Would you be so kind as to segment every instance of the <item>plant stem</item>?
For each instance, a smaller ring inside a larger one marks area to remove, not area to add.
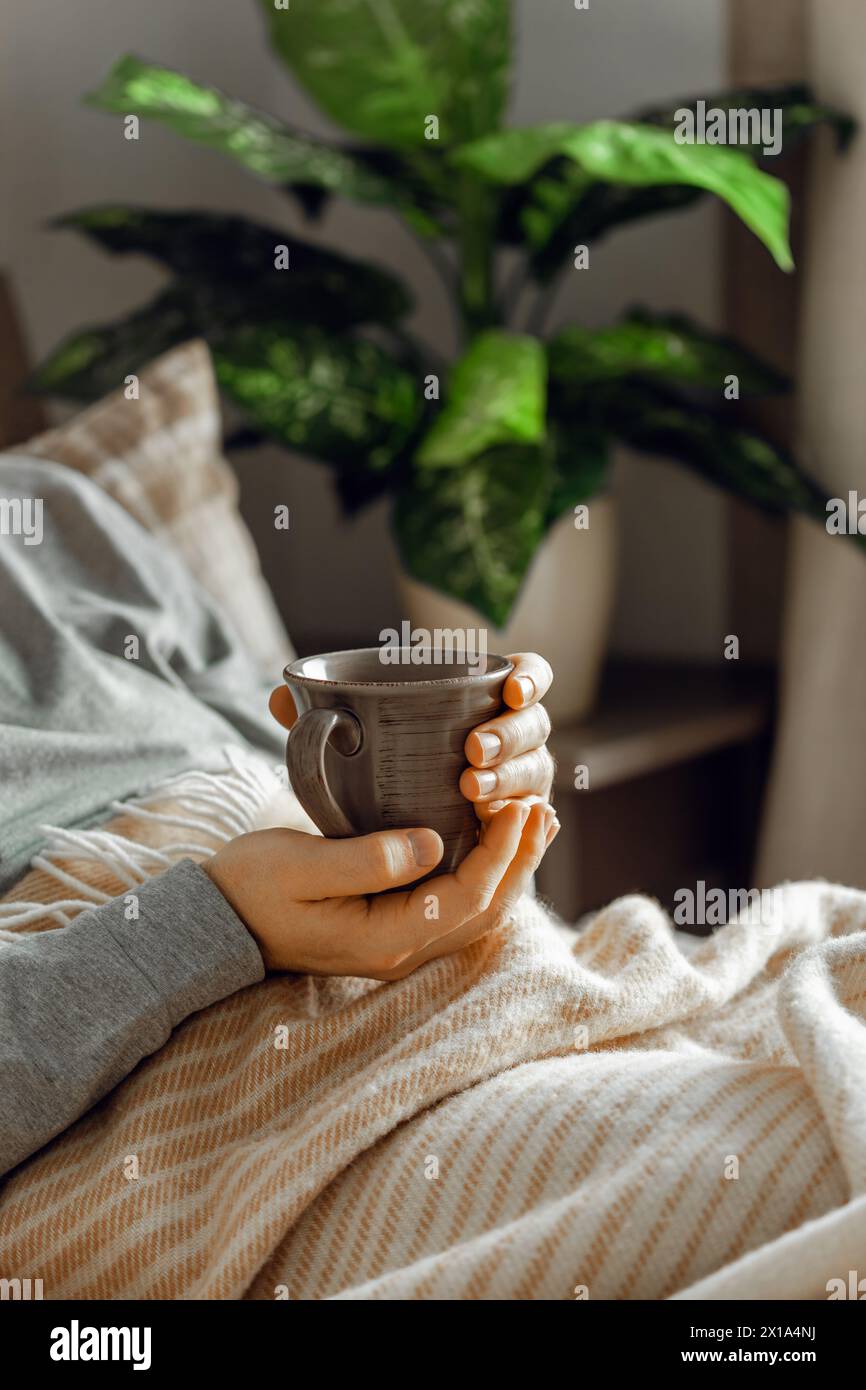
[[[440,374],[444,374],[447,369],[447,365],[442,355],[425,340],[417,337],[401,326],[393,324],[388,326],[387,331],[396,345],[403,349],[410,361],[416,366],[428,362],[432,368]]]
[[[439,277],[450,298],[454,297],[458,290],[458,280],[456,270],[438,244],[431,238],[427,238],[412,228],[407,226],[407,222],[401,222],[401,226],[409,230],[413,240]]]
[[[529,279],[529,268],[525,257],[521,257],[503,286],[499,299],[499,313],[504,322],[508,322],[516,311],[522,292]]]
[[[493,288],[493,229],[496,212],[496,201],[492,190],[470,173],[465,172],[460,175],[458,194],[460,273],[459,298],[464,337],[467,342],[474,334],[491,325],[496,319]]]
[[[543,338],[547,319],[553,304],[559,284],[558,279],[555,277],[548,282],[538,294],[527,316],[526,325],[526,332],[538,338]]]
[[[427,239],[410,228],[410,233],[419,249],[424,255],[439,277],[446,292],[446,298],[455,318],[455,324],[458,340],[461,332],[462,322],[457,303],[459,296],[459,281],[456,269],[436,242]],[[405,228],[406,222],[400,224]]]

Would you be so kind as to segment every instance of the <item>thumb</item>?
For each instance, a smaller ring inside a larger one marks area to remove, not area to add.
[[[317,899],[371,894],[411,882],[429,872],[440,860],[444,851],[443,843],[438,833],[428,827],[375,832],[364,836],[342,839],[313,838],[317,848],[309,864],[308,898]]]
[[[297,713],[292,695],[285,684],[272,689],[269,699],[269,708],[272,715],[284,728],[290,729],[297,719]]]

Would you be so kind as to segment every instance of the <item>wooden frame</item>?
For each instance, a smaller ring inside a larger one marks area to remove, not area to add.
[[[0,449],[8,449],[30,438],[44,428],[44,418],[41,406],[34,397],[23,394],[23,388],[28,372],[27,352],[21,323],[7,277],[0,272]]]
[[[794,375],[799,303],[796,279],[774,268],[764,248],[732,214],[725,214],[723,247],[723,289],[726,329],[750,348]],[[765,517],[747,504],[734,500],[729,505],[729,632],[739,635],[742,660],[755,663],[774,662],[778,658],[786,550],[786,525]],[[728,73],[731,86],[781,83],[803,80],[808,70],[808,0],[728,0]],[[760,426],[779,444],[792,446],[795,436],[796,405],[791,397],[741,405],[740,418]],[[778,157],[778,172],[792,188],[792,242],[795,259],[799,263],[802,245],[801,222],[805,181],[805,148]]]

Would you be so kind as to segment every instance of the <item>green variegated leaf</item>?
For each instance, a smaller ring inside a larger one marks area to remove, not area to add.
[[[341,478],[341,487],[361,501],[365,496],[364,477],[383,476],[402,457],[418,429],[424,409],[419,379],[373,342],[345,333],[336,338],[311,325],[273,320],[253,324],[226,310],[225,298],[211,287],[172,286],[145,308],[119,322],[89,329],[66,340],[39,369],[30,383],[32,390],[84,400],[96,399],[123,385],[126,378],[171,346],[200,334],[210,342],[219,384],[240,409],[247,424],[293,448],[323,460],[344,474],[356,472],[359,479]]]
[[[224,94],[216,88],[199,85],[180,72],[127,55],[117,62],[99,88],[86,97],[87,104],[102,110],[159,121],[178,134],[230,158],[264,181],[296,188],[308,209],[315,209],[322,195],[338,194],[359,202],[398,207],[421,231],[432,235],[438,230],[429,210],[414,203],[404,184],[375,170],[373,163],[289,129],[274,118]]]
[[[700,408],[664,390],[632,381],[599,385],[590,393],[596,423],[633,448],[684,463],[704,478],[766,510],[781,512],[796,511],[822,519],[825,515],[825,496],[819,487],[800,470],[791,456],[760,435],[727,422],[720,415]]]
[[[28,383],[28,389],[36,393],[83,401],[95,400],[121,387],[127,375],[137,372],[144,364],[186,339],[197,336],[199,330],[191,298],[184,290],[172,286],[146,306],[122,320],[81,330],[65,338],[33,374]]]
[[[507,242],[528,246],[533,273],[543,283],[554,277],[576,245],[596,241],[607,232],[642,217],[680,210],[706,196],[704,190],[683,185],[658,185],[648,188],[634,188],[594,182],[569,160],[559,156],[547,164],[523,186],[510,189],[503,208],[500,229]],[[780,109],[783,151],[787,151],[819,124],[828,124],[835,132],[840,149],[844,149],[854,134],[855,124],[847,115],[816,102],[809,88],[802,83],[780,87],[736,89],[710,96],[690,97],[635,113],[633,121],[674,129],[682,109],[695,109],[699,100],[704,100],[707,109]],[[763,152],[763,142],[744,145],[758,158]]]
[[[492,330],[478,335],[453,370],[445,403],[416,454],[417,463],[426,468],[456,467],[493,446],[516,443],[538,444],[545,436],[546,365],[543,347],[536,339]]]
[[[820,125],[828,125],[833,129],[840,149],[844,150],[853,137],[857,125],[849,116],[837,109],[818,102],[807,83],[735,88],[712,94],[701,93],[669,102],[661,107],[648,107],[635,114],[633,119],[641,123],[656,124],[673,130],[683,110],[696,111],[701,101],[705,111],[716,110],[744,112],[778,111],[783,152],[790,149],[801,137]],[[754,121],[738,126],[738,135],[747,137],[739,145],[757,155],[763,153],[765,143]]]
[[[582,126],[559,123],[518,130],[502,131],[466,145],[452,154],[452,161],[496,183],[508,185],[523,182],[558,154],[569,157],[589,179],[630,186],[685,185],[711,192],[727,203],[768,248],[780,267],[789,271],[793,266],[788,239],[789,194],[785,184],[758,169],[747,154],[725,147],[678,143],[672,133],[650,126],[614,121],[601,121]]]
[[[574,326],[562,330],[547,347],[551,379],[563,387],[582,392],[597,383],[634,375],[715,390],[721,395],[727,377],[735,374],[742,392],[761,394],[779,393],[790,388],[789,379],[726,336],[711,333],[679,315],[655,315],[643,310],[633,310],[621,323],[597,330]]]
[[[703,189],[682,185],[659,185],[639,188],[599,182],[586,175],[567,159],[559,158],[548,165],[526,184],[507,190],[501,214],[500,233],[508,243],[527,246],[532,273],[541,284],[550,282],[570,259],[575,246],[594,243],[611,230],[648,216],[679,211],[693,205],[706,195]]]
[[[80,231],[114,254],[137,253],[156,257],[188,285],[219,286],[222,317],[258,320],[269,317],[315,322],[321,326],[345,327],[364,322],[390,323],[406,314],[413,305],[402,283],[382,269],[290,237],[280,229],[264,227],[240,217],[194,212],[159,212],[144,208],[114,205],[81,210],[58,219],[55,225]],[[288,251],[288,269],[277,268],[277,247]]]
[[[291,0],[290,8],[277,9],[271,0],[260,0],[275,50],[324,111],[345,128],[389,147],[423,147],[428,138],[426,122],[431,115],[439,120],[439,139],[446,143],[473,138],[499,126],[507,95],[510,57],[510,0]]]
[[[423,407],[419,382],[374,342],[350,337],[333,338],[309,326],[268,324],[244,326],[226,333],[212,347],[219,384],[255,427],[292,448],[341,468],[384,472],[398,459],[416,428]]]
[[[547,524],[551,481],[547,456],[543,446],[506,446],[490,450],[458,468],[440,472],[418,470],[397,495],[394,516],[395,533],[404,568],[417,579],[475,607],[498,627],[504,625]]]
[[[547,454],[550,477],[550,488],[545,515],[545,525],[549,526],[578,504],[587,501],[603,489],[607,481],[609,466],[609,448],[608,437],[604,431],[575,422],[560,424],[549,421]]]
[[[622,424],[617,433],[633,447],[680,460],[711,481],[761,507],[782,512],[794,510],[817,516],[824,516],[824,500],[819,490],[800,473],[792,459],[768,441],[750,432],[725,425],[715,418],[673,407],[660,407]]]
[[[351,146],[346,149],[357,162],[401,191],[403,201],[394,205],[411,227],[426,237],[444,236],[452,233],[456,191],[453,172],[446,162],[446,153],[439,142],[431,141],[422,148],[395,150],[377,146],[373,147]]]
[[[364,201],[390,203],[394,193],[388,181],[374,174],[340,150],[290,130],[275,119],[213,88],[196,83],[181,72],[127,55],[117,62],[100,86],[85,98],[87,104],[102,110],[158,120],[177,133],[228,156],[268,182],[311,184]]]
[[[501,130],[459,147],[450,154],[450,160],[456,167],[469,169],[489,181],[505,185],[513,185],[525,182],[541,167],[558,155],[567,155],[572,158],[570,146],[580,132],[592,127],[574,125],[568,122],[556,122],[530,127]]]

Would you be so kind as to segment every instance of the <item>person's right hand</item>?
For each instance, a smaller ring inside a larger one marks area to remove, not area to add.
[[[555,815],[548,805],[510,802],[482,827],[479,842],[453,874],[436,877],[407,892],[384,894],[384,890],[409,883],[428,872],[441,858],[444,849],[439,834],[428,828],[384,831],[349,839],[330,839],[282,828],[245,833],[222,848],[202,866],[253,935],[268,969],[327,975],[352,975],[388,981],[402,978],[424,962],[465,947],[506,920],[525,891],[543,855]]]

